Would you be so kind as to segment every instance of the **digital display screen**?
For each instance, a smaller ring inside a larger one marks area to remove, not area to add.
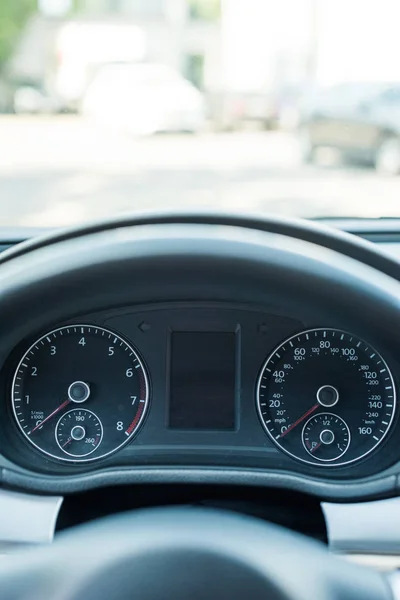
[[[172,332],[171,347],[170,405],[169,416],[169,426],[174,429],[215,430],[233,430],[235,426],[235,383],[236,337],[234,332]]]

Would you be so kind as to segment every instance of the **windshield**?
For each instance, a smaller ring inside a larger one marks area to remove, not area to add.
[[[400,217],[400,127],[399,4],[394,0],[135,0],[0,0],[0,226],[55,227],[143,210],[196,207],[251,211],[307,217]]]

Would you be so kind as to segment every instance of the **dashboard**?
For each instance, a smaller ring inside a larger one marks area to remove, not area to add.
[[[3,485],[23,491],[63,494],[122,484],[195,484],[259,486],[305,492],[326,500],[351,500],[376,498],[396,494],[400,473],[399,425],[397,401],[400,367],[395,322],[398,314],[397,295],[390,316],[384,314],[379,297],[367,296],[388,286],[398,270],[398,263],[355,243],[354,255],[344,258],[348,238],[335,240],[344,247],[333,249],[312,225],[303,240],[293,224],[269,223],[267,238],[251,223],[241,232],[234,221],[230,227],[207,225],[200,219],[177,225],[173,221],[151,240],[152,258],[147,257],[153,224],[111,224],[108,231],[96,230],[46,236],[17,245],[0,255],[4,293],[0,297],[3,330],[0,342],[0,477]],[[361,264],[357,253],[372,252],[372,264]],[[396,243],[392,233],[384,231],[378,242]]]
[[[251,306],[219,303],[189,302],[126,307],[82,315],[79,320],[66,321],[21,341],[5,362],[2,379],[4,392],[1,450],[6,457],[26,468],[49,474],[83,473],[123,466],[187,466],[199,465],[269,470],[285,469],[297,473],[311,473],[323,478],[352,478],[373,473],[390,464],[396,456],[396,391],[400,365],[380,343],[375,345],[349,332],[277,313],[266,312]]]
[[[314,587],[321,596],[387,598],[399,595],[399,574],[400,505],[398,497],[400,467],[398,391],[399,387],[400,263],[369,243],[308,222],[234,215],[169,213],[121,219],[58,232],[16,246],[0,255],[0,550],[5,555],[0,576],[3,594],[15,598],[27,594],[73,597],[123,595],[134,587],[155,598],[169,589],[184,598],[201,585],[206,597],[221,594],[221,580],[261,597],[276,592],[298,597]],[[383,574],[351,565],[350,559],[390,572]],[[204,569],[211,566],[211,587],[204,587]],[[298,531],[323,543],[319,545],[293,533]],[[35,544],[34,550],[17,553],[18,547]],[[37,548],[54,540],[52,547]]]
[[[335,220],[326,224],[249,216],[166,213],[99,223],[68,231],[0,231],[0,551],[7,553],[25,543],[48,543],[61,530],[110,514],[161,505],[193,505],[232,510],[271,521],[328,543],[334,552],[369,556],[374,565],[399,565],[400,511],[400,431],[399,412],[400,358],[398,338],[400,318],[400,221]]]

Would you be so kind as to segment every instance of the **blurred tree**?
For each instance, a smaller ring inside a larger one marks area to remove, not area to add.
[[[221,0],[189,0],[189,10],[191,18],[204,20],[211,21],[220,19],[221,9]]]
[[[37,0],[0,0],[0,67],[8,59],[18,39],[22,29],[29,18],[33,14],[37,8]]]
[[[85,0],[72,0],[72,12],[78,12],[83,11],[86,9],[87,3]]]

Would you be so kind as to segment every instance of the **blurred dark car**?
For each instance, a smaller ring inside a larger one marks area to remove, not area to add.
[[[381,172],[396,175],[400,173],[400,84],[342,84],[310,95],[303,103],[300,114],[299,133],[304,160],[311,161],[315,158],[317,149],[327,147],[339,150],[345,159],[361,161],[372,164]]]

